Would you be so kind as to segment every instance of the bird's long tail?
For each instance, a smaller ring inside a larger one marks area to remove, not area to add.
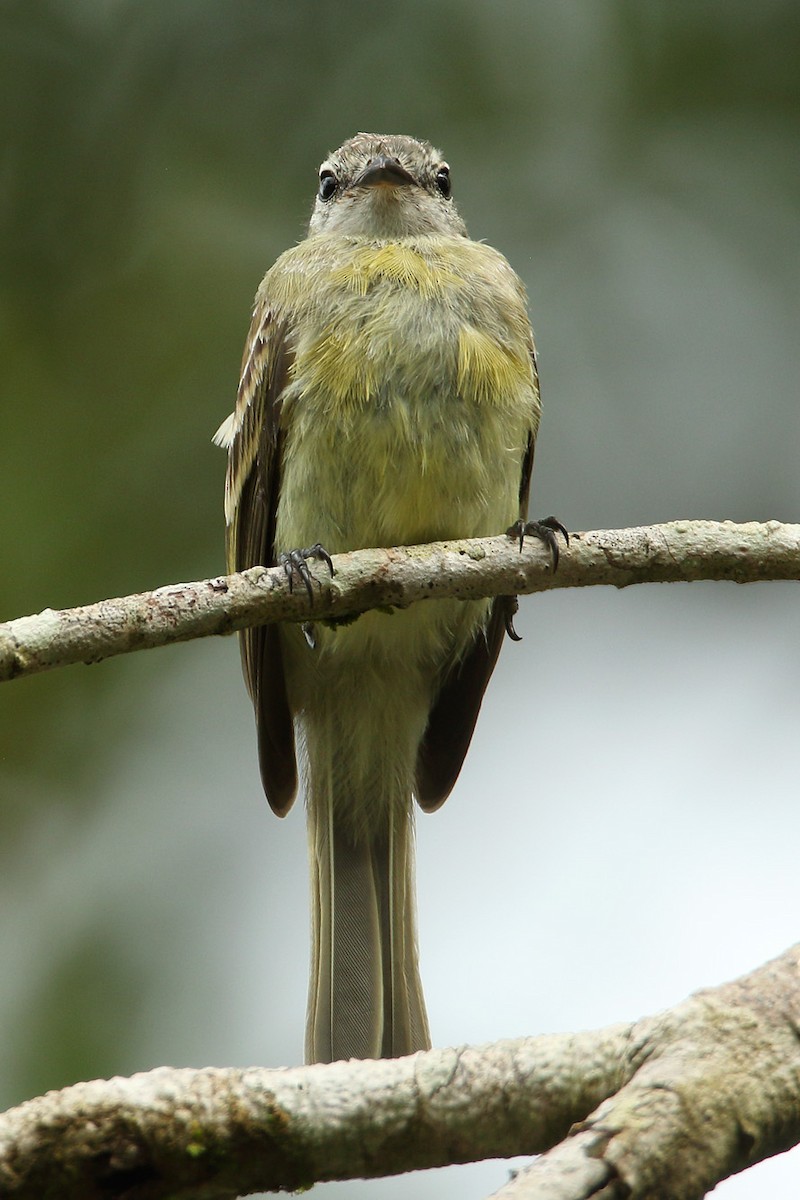
[[[312,785],[308,815],[312,926],[311,966],[306,1035],[307,1062],[402,1056],[430,1046],[430,1036],[418,965],[414,871],[414,837],[410,790],[395,803],[384,795],[373,797],[372,820],[355,824],[345,819],[331,791],[318,777]]]

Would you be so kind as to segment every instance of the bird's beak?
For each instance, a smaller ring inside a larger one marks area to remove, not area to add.
[[[400,163],[396,158],[383,155],[378,155],[373,158],[362,173],[353,182],[353,187],[370,187],[378,185],[395,187],[416,184],[416,180]]]

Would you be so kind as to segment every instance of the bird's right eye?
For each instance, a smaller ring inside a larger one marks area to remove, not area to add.
[[[319,185],[319,198],[323,201],[327,201],[331,199],[335,193],[337,188],[337,178],[333,171],[329,169],[324,169],[320,172]]]
[[[449,199],[452,193],[452,186],[450,176],[450,169],[447,163],[442,163],[437,170],[435,176],[435,182],[438,189],[445,199]]]

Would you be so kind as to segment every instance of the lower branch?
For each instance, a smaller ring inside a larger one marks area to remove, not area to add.
[[[384,1176],[404,1171],[550,1150],[496,1194],[504,1200],[539,1200],[700,1198],[722,1178],[800,1142],[800,945],[736,982],[699,993],[662,1015],[594,1032],[507,1041],[484,1047],[432,1051],[398,1060],[341,1063],[288,1070],[160,1069],[130,1078],[85,1083],[25,1103],[0,1117],[0,1195],[5,1200],[158,1200],[162,1197],[224,1200],[255,1191],[296,1190],[324,1180]]]
[[[627,1041],[624,1026],[596,1033],[507,1041],[484,1047],[436,1050],[402,1059],[340,1063],[292,1069],[159,1069],[132,1077],[84,1083],[29,1101],[0,1116],[0,1195],[5,1200],[63,1200],[189,1198],[224,1200],[255,1191],[299,1190],[325,1180],[380,1177],[407,1171],[542,1150],[563,1136],[577,1116],[586,1116],[613,1088]]]
[[[699,1200],[725,1178],[800,1143],[800,943],[752,974],[713,990],[705,990],[663,1014],[640,1021],[631,1030],[630,1056],[626,1061],[635,1067],[618,1091],[572,1129],[570,1135],[495,1194],[495,1200]]]

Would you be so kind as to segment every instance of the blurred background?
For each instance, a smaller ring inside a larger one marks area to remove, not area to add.
[[[531,508],[581,530],[687,518],[799,521],[800,8],[793,2],[416,0],[401,5],[311,0],[4,0],[0,5],[0,388],[0,620],[219,573],[223,566],[223,455],[209,439],[232,406],[252,296],[267,265],[303,233],[321,157],[358,129],[418,134],[443,148],[470,232],[503,250],[529,286],[545,404]],[[796,585],[597,588],[524,599],[518,625],[525,641],[505,647],[460,783],[442,812],[417,822],[421,952],[434,1041],[441,1045],[596,1026],[639,1017],[754,967],[800,937],[798,761],[800,625]],[[308,945],[303,805],[281,824],[270,813],[258,787],[253,726],[233,639],[199,642],[4,684],[0,690],[0,1106],[82,1079],[169,1065],[288,1065],[301,1062]],[[330,1185],[330,1196],[483,1196],[503,1183],[509,1164],[490,1163],[379,1183]],[[800,1153],[766,1163],[718,1188],[724,1200],[797,1197]]]

